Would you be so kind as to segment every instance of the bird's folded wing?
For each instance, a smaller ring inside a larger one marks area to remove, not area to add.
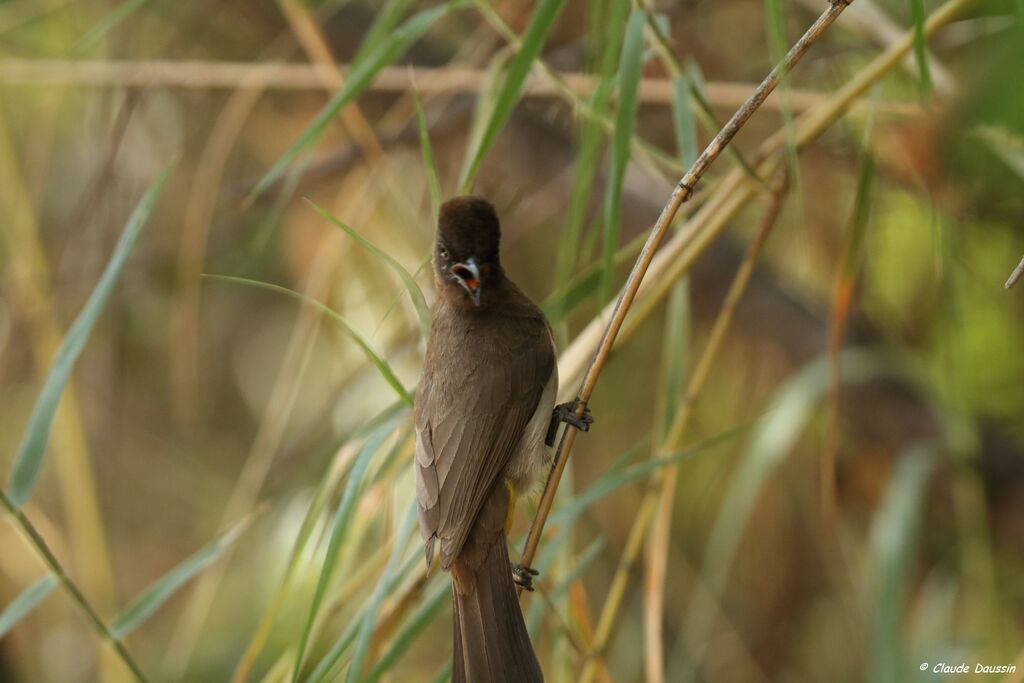
[[[554,369],[554,352],[545,333],[535,337],[490,363],[482,363],[466,369],[462,381],[445,383],[430,381],[421,386],[429,393],[418,397],[416,435],[417,491],[422,532],[427,543],[428,562],[431,555],[434,535],[441,541],[441,566],[446,569],[462,548],[486,499],[515,452],[528,422],[536,410],[545,385]]]

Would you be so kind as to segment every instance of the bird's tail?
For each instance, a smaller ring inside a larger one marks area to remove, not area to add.
[[[504,536],[500,535],[487,551],[487,555],[473,576],[457,576],[463,572],[453,572],[454,626],[453,683],[538,683],[543,681],[543,676],[526,628],[513,581],[508,553]]]

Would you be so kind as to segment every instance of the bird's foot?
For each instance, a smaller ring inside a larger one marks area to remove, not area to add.
[[[539,575],[538,571],[528,567],[524,567],[518,564],[512,564],[511,568],[514,583],[526,590],[532,592],[534,591],[533,582],[533,578]]]
[[[583,432],[587,432],[594,420],[589,408],[585,407],[583,416],[577,416],[576,411],[579,404],[579,399],[574,399],[573,401],[557,405],[554,409],[545,440],[546,445],[550,447],[554,445],[559,424],[563,422],[571,425]]]

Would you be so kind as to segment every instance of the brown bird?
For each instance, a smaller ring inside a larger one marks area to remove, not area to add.
[[[551,457],[546,441],[557,389],[556,355],[550,328],[540,309],[506,275],[499,260],[500,225],[492,205],[478,197],[458,197],[441,206],[433,255],[434,275],[439,295],[416,399],[416,492],[428,568],[439,541],[441,568],[452,573],[454,612],[453,681],[528,683],[544,679],[525,626],[516,591],[505,538],[517,494],[531,486],[538,471]],[[532,570],[518,571],[517,580],[527,584]]]

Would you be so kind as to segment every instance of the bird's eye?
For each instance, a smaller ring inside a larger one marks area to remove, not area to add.
[[[442,247],[439,250],[439,255],[441,259],[446,260],[446,261],[450,259],[450,254],[447,249],[446,249]]]

